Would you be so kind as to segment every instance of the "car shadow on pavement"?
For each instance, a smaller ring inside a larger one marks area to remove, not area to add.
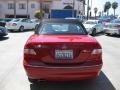
[[[21,31],[9,31],[9,33],[19,33],[30,32],[34,32],[35,30],[28,29],[30,30],[26,30],[19,32]]]
[[[3,41],[9,39],[9,37],[0,37],[0,41]]]
[[[105,35],[104,32],[99,32],[101,33],[97,33],[94,37],[96,37],[100,36]]]
[[[120,35],[106,35],[106,36],[114,38],[120,38]]]
[[[40,82],[36,84],[30,84],[30,90],[116,90],[115,88],[103,72],[101,72],[99,77],[95,78],[97,79],[89,80],[76,81],[64,82],[54,82],[50,81]]]

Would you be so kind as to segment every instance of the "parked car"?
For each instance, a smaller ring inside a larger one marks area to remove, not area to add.
[[[8,35],[8,30],[4,27],[0,26],[0,37],[2,37]]]
[[[39,80],[50,80],[59,81],[64,80],[62,81],[73,80],[78,80],[85,79],[94,78],[99,75],[100,72],[102,67],[102,50],[100,45],[96,40],[96,39],[88,35],[87,31],[86,30],[81,22],[77,20],[61,19],[50,19],[48,20],[43,20],[40,25],[39,27],[32,36],[31,35],[24,47],[24,57],[23,64],[28,77],[29,81],[33,83],[37,82]]]
[[[116,19],[110,22],[111,23],[106,23],[104,28],[105,32],[105,34],[110,35],[120,35],[120,19]]]
[[[40,19],[31,19],[32,22],[36,24],[35,27],[36,28],[37,28],[40,22]]]
[[[0,18],[0,26],[1,26],[5,27],[6,23],[12,20],[12,18]]]
[[[99,18],[97,19],[99,20],[103,23],[109,22],[115,19],[117,19],[117,17],[113,16],[102,16]]]
[[[97,20],[88,20],[84,22],[84,25],[88,33],[92,35],[96,35],[97,33],[105,31],[103,29],[103,25],[101,21]]]
[[[30,19],[26,19],[18,18],[20,19],[15,19],[11,21],[6,24],[6,28],[11,31],[23,31],[27,29],[34,29],[36,27],[36,23],[33,23]]]

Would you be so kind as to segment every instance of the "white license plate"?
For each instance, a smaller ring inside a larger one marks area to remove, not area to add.
[[[55,50],[55,58],[58,59],[73,59],[73,50]]]

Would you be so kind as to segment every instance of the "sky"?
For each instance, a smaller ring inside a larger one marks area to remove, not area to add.
[[[120,15],[120,0],[92,0],[92,15],[94,15],[94,8],[97,7],[98,8],[98,12],[103,10],[103,9],[105,2],[110,1],[111,3],[115,1],[118,2],[118,8],[116,10],[116,14],[119,15]],[[110,14],[113,14],[113,9],[111,7],[110,12]],[[90,1],[90,6],[91,4],[91,0]],[[87,2],[87,0],[85,1]],[[86,4],[87,4],[88,3],[86,3]]]

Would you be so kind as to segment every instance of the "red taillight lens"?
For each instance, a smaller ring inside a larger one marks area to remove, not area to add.
[[[36,55],[36,53],[34,49],[24,49],[24,54]]]
[[[102,54],[102,49],[96,49],[92,50],[82,50],[81,53],[91,53],[92,55],[97,54]]]

